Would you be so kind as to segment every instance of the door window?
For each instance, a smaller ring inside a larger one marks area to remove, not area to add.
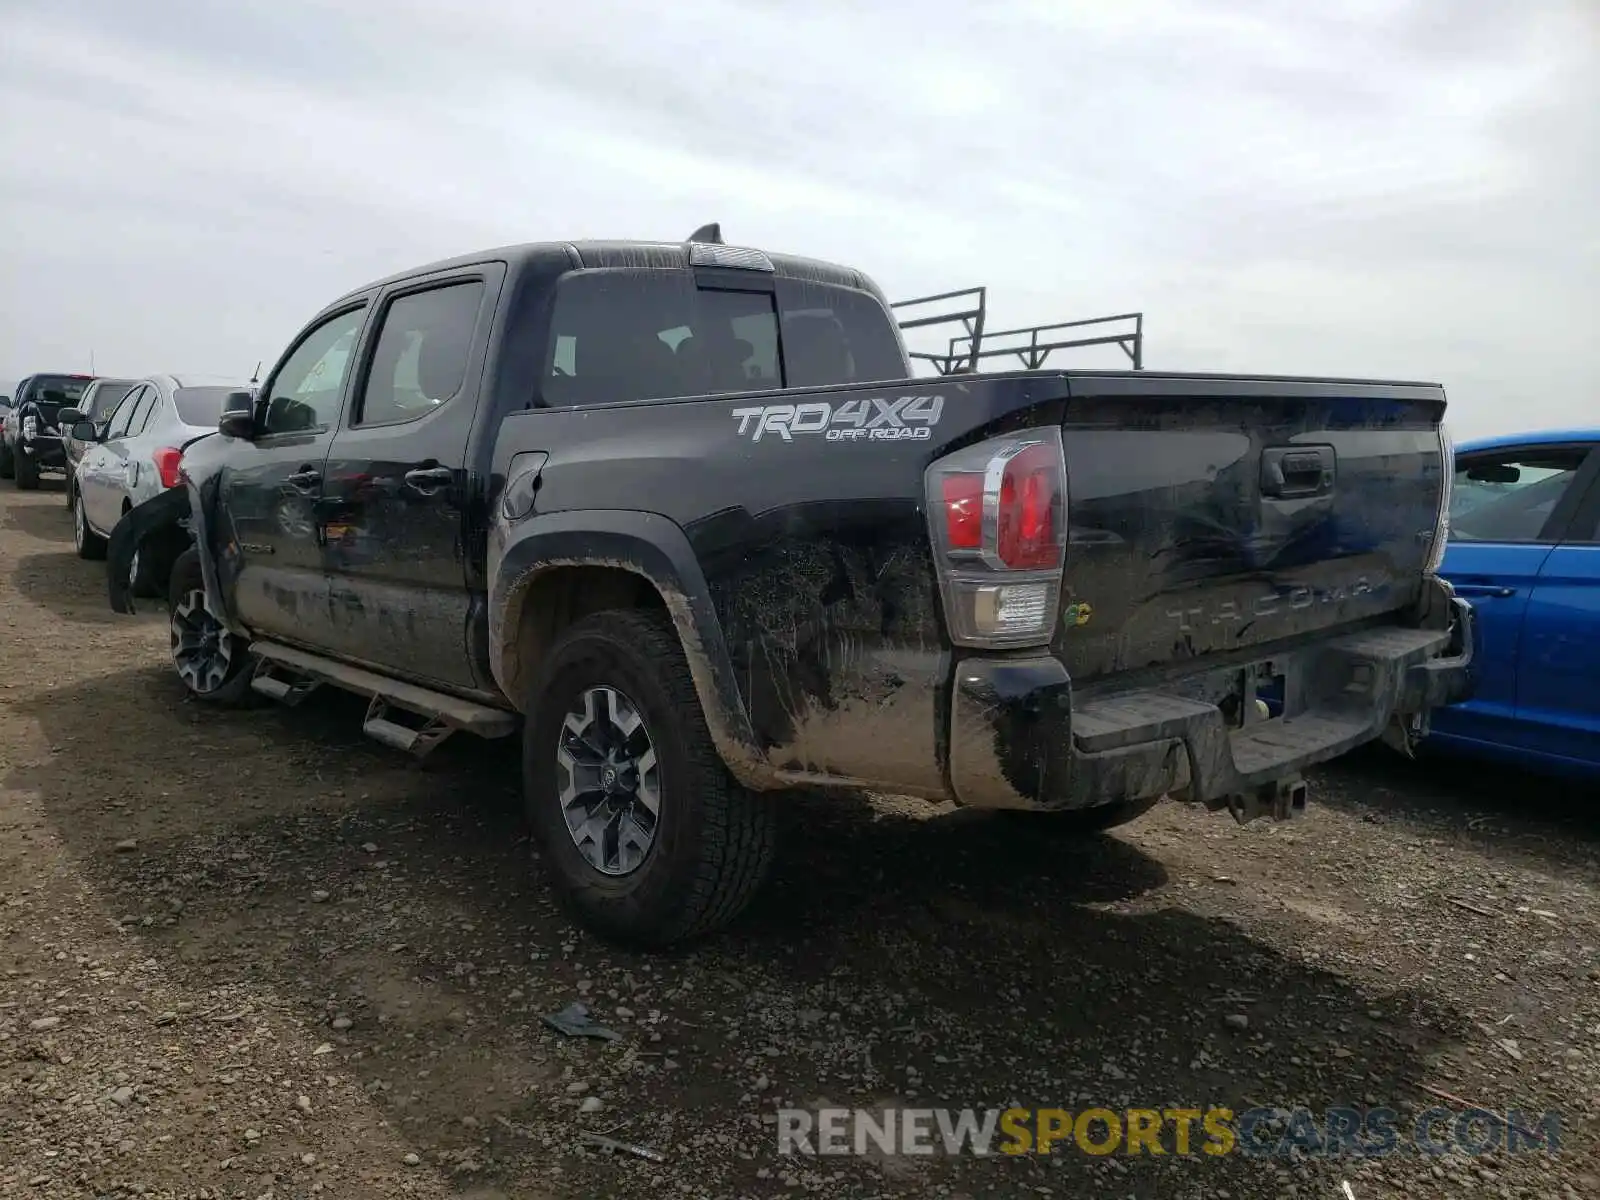
[[[92,397],[89,397],[89,406],[85,413],[85,419],[98,424],[105,420],[116,404],[124,397],[130,393],[135,385],[131,384],[100,382],[94,389]]]
[[[148,425],[151,415],[160,402],[160,396],[156,387],[148,384],[143,390],[142,396],[130,416],[125,437],[132,438],[141,435]]]
[[[1521,451],[1476,456],[1458,463],[1453,482],[1450,521],[1450,538],[1462,542],[1537,542],[1544,538],[1546,527],[1557,506],[1570,489],[1585,455],[1581,450]]]
[[[114,411],[107,425],[106,440],[110,441],[125,436],[128,430],[130,421],[136,408],[149,390],[147,386],[141,386],[128,394]]]
[[[338,314],[312,329],[278,367],[264,392],[266,410],[263,428],[265,434],[302,433],[330,427],[337,418],[351,357],[365,314],[364,307]]]
[[[1565,541],[1579,543],[1600,543],[1600,476],[1593,476],[1591,480],[1587,499],[1578,512],[1573,525],[1566,537]]]
[[[398,297],[387,306],[353,425],[391,424],[413,420],[437,409],[462,391],[475,329],[485,290],[484,281],[472,279]]]

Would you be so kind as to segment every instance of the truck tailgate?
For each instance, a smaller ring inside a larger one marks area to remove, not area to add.
[[[1079,686],[1112,674],[1148,672],[1154,678],[1202,658],[1222,663],[1326,630],[1358,627],[1416,602],[1445,489],[1440,427],[1446,402],[1440,389],[1430,385],[1124,374],[1091,377],[1074,373],[1062,421],[1069,490],[1069,534],[1062,602],[1068,618],[1059,624],[1055,648]]]

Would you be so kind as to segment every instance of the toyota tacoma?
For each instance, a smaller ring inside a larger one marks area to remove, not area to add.
[[[1304,768],[1381,737],[1405,748],[1426,731],[1429,711],[1470,689],[1472,612],[1439,577],[1452,468],[1442,388],[1425,383],[1097,370],[1029,370],[913,378],[904,338],[876,284],[856,269],[725,245],[716,237],[680,243],[545,243],[499,249],[410,270],[339,297],[304,327],[255,393],[237,393],[217,430],[184,448],[180,487],[133,510],[111,536],[111,605],[131,612],[127,569],[137,551],[169,597],[173,664],[197,701],[298,700],[322,684],[366,695],[368,734],[420,755],[454,732],[520,737],[527,812],[555,889],[593,929],[636,944],[669,945],[726,923],[755,892],[772,858],[777,797],[796,787],[913,795],[1093,831],[1129,821],[1165,796],[1250,819],[1294,817],[1305,803]]]

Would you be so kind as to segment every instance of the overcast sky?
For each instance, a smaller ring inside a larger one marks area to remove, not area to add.
[[[328,299],[371,278],[432,259],[508,242],[592,236],[674,239],[718,219],[728,240],[860,265],[896,297],[987,283],[993,327],[1143,310],[1148,367],[1427,378],[1447,384],[1457,436],[1600,419],[1600,3],[1595,0],[1047,0],[975,4],[746,0],[552,2],[548,0],[0,0],[0,378],[57,368],[125,373],[190,370],[247,376]],[[1115,352],[1091,352],[1068,363],[1111,364]]]

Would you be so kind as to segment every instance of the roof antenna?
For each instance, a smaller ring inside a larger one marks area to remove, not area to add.
[[[686,241],[693,243],[723,244],[723,240],[719,222],[714,222],[702,226],[695,230]]]
[[[259,375],[263,361],[259,361],[249,381],[253,385],[259,384]]]

